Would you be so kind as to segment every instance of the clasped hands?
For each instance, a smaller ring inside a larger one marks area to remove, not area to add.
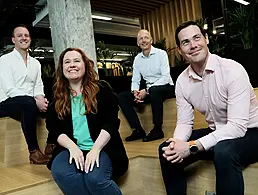
[[[166,160],[171,162],[172,163],[180,163],[184,161],[182,160],[190,155],[189,144],[189,143],[175,138],[171,138],[166,141],[167,142],[169,142],[169,144],[167,147],[163,147],[162,150],[164,151],[163,156]]]
[[[77,169],[82,170],[80,171],[84,171],[87,173],[93,170],[95,164],[96,162],[96,166],[99,167],[99,158],[100,150],[95,148],[92,148],[88,153],[84,159],[84,157],[83,152],[77,147],[79,146],[72,147],[74,148],[69,149],[70,154],[69,163],[72,164],[72,160],[74,159]]]
[[[134,90],[133,93],[135,98],[135,102],[139,103],[143,102],[143,100],[147,95],[147,93],[145,89],[143,89],[139,91],[138,90]]]
[[[49,102],[44,96],[40,95],[39,95],[35,97],[36,103],[37,106],[40,112],[46,112],[48,107]]]

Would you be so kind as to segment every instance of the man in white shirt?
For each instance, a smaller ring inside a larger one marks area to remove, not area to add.
[[[137,35],[137,43],[143,51],[135,57],[133,68],[133,72],[131,88],[131,92],[124,92],[118,95],[119,105],[125,116],[130,126],[133,130],[132,134],[125,139],[127,141],[132,141],[143,138],[143,141],[146,142],[155,140],[163,138],[164,134],[162,130],[163,116],[163,103],[166,99],[174,97],[174,85],[172,79],[170,75],[170,68],[168,58],[166,51],[156,48],[152,46],[152,38],[150,34],[147,30],[140,30]],[[138,117],[134,108],[137,104],[144,103],[151,103],[154,127],[147,136],[141,125]],[[140,89],[140,85],[141,77],[146,81],[147,88],[143,89]]]
[[[40,151],[37,140],[36,127],[37,127],[36,120],[38,110],[41,112],[47,112],[48,100],[44,97],[43,84],[41,78],[41,67],[39,62],[35,59],[29,56],[28,50],[30,46],[31,40],[30,34],[27,27],[24,25],[19,25],[13,30],[12,41],[15,45],[14,51],[0,57],[0,111],[4,116],[8,116],[21,122],[22,129],[27,143],[30,155],[29,157],[30,163],[37,164],[45,164],[49,161],[49,157],[45,155]]]
[[[216,171],[216,195],[244,195],[244,185],[242,169],[247,166],[258,161],[258,102],[245,69],[238,63],[232,60],[226,59],[210,53],[207,45],[209,42],[206,32],[196,22],[191,21],[181,24],[176,30],[175,37],[179,52],[191,65],[181,73],[177,80],[175,94],[176,92],[177,112],[177,125],[174,133],[174,137],[161,144],[159,148],[159,155],[162,173],[166,189],[168,195],[181,195],[186,194],[186,181],[184,177],[184,167],[201,159],[206,160],[213,160]],[[204,129],[192,130],[194,117],[194,108],[206,116],[205,117],[209,127]]]

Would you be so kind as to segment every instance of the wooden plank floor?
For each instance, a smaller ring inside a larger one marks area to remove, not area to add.
[[[48,187],[48,183],[52,181],[52,177],[50,172],[45,166],[41,165],[35,165],[25,164],[13,166],[6,167],[0,164],[0,171],[1,175],[0,180],[0,195],[3,194],[9,193],[11,192],[15,194],[19,192],[22,193],[21,189],[26,189],[26,188],[40,184],[43,184]],[[156,157],[158,156],[157,149],[160,143],[166,140],[166,138],[160,140],[145,143],[139,140],[132,142],[124,142],[125,147],[129,158],[135,157],[140,155],[145,156]],[[121,123],[120,132],[122,139],[124,140],[126,136],[130,135],[131,131],[124,117],[120,114]],[[170,137],[172,134],[173,128],[176,124],[171,124],[164,129],[166,137]],[[171,116],[174,117],[171,121],[175,121],[176,113]],[[151,120],[149,124],[143,124],[151,127]],[[168,112],[172,112],[169,110],[175,110],[175,108],[165,111]],[[169,119],[167,118],[164,123],[168,123]]]
[[[13,166],[6,167],[0,163],[0,171],[1,175],[0,180],[0,195],[4,194],[15,195],[24,195],[30,191],[31,192],[35,191],[36,192],[43,195],[54,194],[51,192],[57,192],[57,186],[53,184],[53,180],[50,172],[45,166],[41,165],[35,165],[25,164]],[[175,99],[171,99],[172,103],[168,105],[164,106],[164,121],[163,128],[166,138],[159,140],[151,142],[145,143],[140,140],[132,142],[124,142],[125,147],[129,158],[140,156],[158,157],[157,149],[160,143],[164,141],[168,138],[172,136],[174,128],[176,124],[176,110]],[[152,128],[150,107],[147,107],[144,115],[139,113],[140,119],[144,119],[143,127],[148,132]],[[120,133],[123,140],[124,140],[126,136],[130,135],[131,131],[123,115],[120,113],[121,124],[120,129]],[[199,113],[195,113],[195,128],[200,128],[207,127],[203,117]],[[258,94],[258,90],[255,90],[256,94]]]

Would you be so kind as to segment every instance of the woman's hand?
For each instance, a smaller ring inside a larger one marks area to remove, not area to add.
[[[85,165],[85,172],[88,173],[88,172],[93,170],[95,164],[96,162],[96,166],[99,167],[99,158],[100,150],[95,148],[92,148],[86,156]]]
[[[75,146],[74,146],[68,149],[70,153],[69,163],[72,164],[72,160],[74,159],[77,169],[81,170],[82,172],[84,168],[84,157],[83,153],[76,144],[76,146]]]

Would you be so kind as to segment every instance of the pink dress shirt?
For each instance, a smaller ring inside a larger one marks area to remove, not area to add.
[[[186,141],[190,138],[193,129],[194,113],[194,108],[204,115],[205,115],[206,121],[213,132],[199,139],[205,150],[207,150],[214,146],[220,141],[228,139],[232,139],[239,138],[244,136],[248,128],[258,127],[258,103],[252,87],[250,83],[248,75],[244,68],[238,63],[232,60],[223,58],[213,54],[209,54],[206,67],[202,78],[197,75],[190,66],[183,71],[177,79],[176,86],[177,120],[176,128],[173,137]]]

